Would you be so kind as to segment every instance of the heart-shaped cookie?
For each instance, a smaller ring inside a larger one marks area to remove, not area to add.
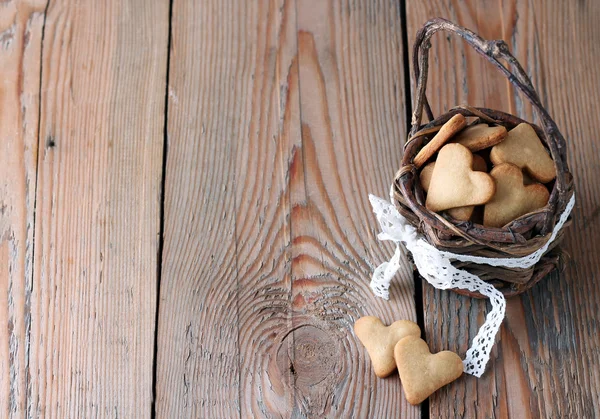
[[[426,201],[426,207],[430,210],[436,212],[448,209],[470,205],[479,205],[487,203],[495,193],[495,182],[487,173],[473,171],[473,155],[468,149],[460,144],[447,144],[439,151],[435,166],[432,174]]]
[[[458,220],[467,221],[471,219],[475,208],[474,206],[467,206],[463,207],[453,208],[447,210],[447,213],[452,217]],[[431,181],[431,177],[435,166],[435,160],[422,168],[420,175],[420,180],[423,188],[427,193]],[[484,158],[474,153],[473,158],[473,171],[487,172],[487,164],[484,159]]]
[[[458,132],[466,126],[466,120],[464,116],[460,114],[456,114],[445,123],[436,134],[417,154],[413,160],[415,167],[419,168],[433,156],[440,148],[444,144]]]
[[[463,363],[458,355],[450,351],[443,351],[432,355],[426,342],[418,337],[410,336],[399,341],[395,346],[394,354],[402,385],[408,402],[416,406],[440,388],[461,376],[463,371]]]
[[[435,161],[433,161],[424,166],[421,170],[420,174],[420,178],[421,184],[425,192],[428,192],[431,181],[431,179],[435,165]],[[481,155],[473,154],[473,163],[472,167],[474,171],[487,172],[487,164],[484,159]]]
[[[556,170],[552,159],[534,130],[528,123],[521,123],[511,130],[503,141],[493,147],[490,153],[490,158],[494,165],[499,165],[503,163],[511,163],[528,172],[529,175],[538,181],[544,183],[549,182],[556,177]]]
[[[419,326],[413,322],[405,320],[399,320],[386,327],[379,318],[372,316],[366,316],[357,320],[354,326],[354,330],[356,335],[365,347],[371,359],[374,370],[377,376],[382,378],[388,376],[395,370],[396,366],[394,358],[394,348],[397,342],[403,338],[409,336],[414,336],[419,337],[421,333]]]
[[[470,151],[475,152],[495,145],[501,142],[507,135],[507,129],[503,126],[495,126],[491,127],[483,123],[481,124],[471,125],[458,133],[450,142],[456,142],[467,147]]]
[[[489,174],[495,179],[497,188],[494,197],[485,205],[484,212],[484,226],[493,227],[502,227],[518,217],[543,207],[548,203],[549,197],[549,193],[547,189],[544,185],[537,183],[525,185],[523,174],[520,168],[510,163],[504,163],[495,167]]]

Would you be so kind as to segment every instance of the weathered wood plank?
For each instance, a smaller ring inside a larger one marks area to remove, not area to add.
[[[25,417],[28,374],[28,336],[30,328],[30,303],[32,284],[33,243],[38,135],[40,62],[45,1],[10,1],[2,4],[0,10],[0,262],[0,418]]]
[[[157,412],[159,416],[248,417],[287,416],[292,411],[294,400],[286,351],[279,346],[289,334],[291,322],[290,305],[290,176],[289,171],[296,163],[300,144],[295,2],[261,1],[256,3],[240,2],[188,9],[185,4],[175,4],[173,16],[173,50],[170,79],[169,136],[166,195],[165,246],[159,322],[157,386]],[[202,137],[201,149],[189,137]],[[203,71],[192,71],[197,62],[204,66]],[[177,256],[184,252],[193,256],[186,260]],[[194,107],[199,91],[201,99],[198,108]],[[187,53],[178,55],[179,48],[186,48]],[[207,56],[211,59],[199,61],[197,57]],[[186,205],[178,204],[187,195]],[[189,116],[202,115],[196,121]],[[206,193],[216,197],[206,200]],[[214,236],[207,240],[206,231]],[[201,165],[192,168],[200,158]],[[212,326],[217,318],[221,324]],[[191,79],[186,74],[198,74]]]
[[[292,178],[292,195],[296,198],[292,211],[292,252],[293,342],[294,356],[291,360],[295,376],[295,413],[308,417],[419,417],[419,408],[408,405],[402,396],[399,380],[396,375],[384,380],[375,377],[364,349],[353,334],[352,325],[357,318],[367,314],[379,316],[386,322],[402,319],[415,319],[413,282],[410,269],[405,266],[391,291],[390,302],[374,297],[368,285],[374,265],[391,256],[391,247],[378,243],[376,237],[379,228],[370,208],[368,192],[387,197],[392,177],[399,165],[406,128],[404,100],[404,81],[401,36],[403,27],[398,1],[338,1],[298,0],[298,41],[302,135],[301,174],[299,179]]]
[[[600,57],[600,48],[592,40],[598,38],[597,20],[600,16],[600,6],[591,3],[527,2],[470,1],[459,3],[440,0],[424,2],[407,1],[407,13],[409,45],[413,42],[416,31],[430,16],[443,16],[473,29],[486,38],[505,39],[513,52],[532,77],[533,82],[569,143],[571,169],[576,179],[578,202],[573,214],[574,221],[563,247],[572,255],[563,273],[554,273],[523,296],[509,300],[506,319],[486,373],[481,379],[465,376],[436,394],[430,400],[430,417],[592,417],[600,408],[598,404],[600,355],[596,348],[600,345],[596,316],[600,294],[598,282],[600,224],[599,219],[600,186],[595,180],[600,174],[597,158],[599,145],[595,128],[599,121],[597,112],[588,113],[600,99],[598,87],[599,73],[595,64]],[[507,111],[531,119],[531,108],[490,65],[472,52],[459,40],[437,35],[432,40],[431,58],[432,70],[428,86],[434,114],[460,103],[485,106]],[[434,350],[449,349],[464,354],[489,308],[484,302],[434,290],[425,284],[424,301],[427,339]]]
[[[236,166],[236,232],[239,293],[239,329],[241,417],[289,417],[294,408],[295,398],[293,387],[295,378],[291,360],[294,356],[291,304],[292,228],[291,217],[297,202],[292,185],[300,180],[301,148],[299,108],[299,90],[296,27],[296,1],[264,1],[260,3],[254,74],[254,82],[249,95],[252,105],[249,124],[240,143]]]
[[[275,128],[269,115],[275,71],[274,63],[278,48],[278,28],[270,26],[277,21],[277,3],[215,0],[202,2],[174,2],[173,7],[167,132],[168,148],[166,173],[164,245],[159,309],[156,398],[156,417],[240,417],[240,316],[245,308],[238,304],[239,287],[238,272],[249,268],[237,267],[237,248],[257,245],[253,242],[237,243],[237,221],[258,216],[260,195],[247,214],[238,214],[235,204],[237,185],[248,181],[236,165],[249,156],[238,156],[244,144],[257,135],[260,139],[256,146],[273,146],[274,140],[265,136],[266,127]],[[264,158],[260,152],[246,148],[246,152]],[[283,242],[281,237],[275,237],[276,250]],[[268,85],[263,93],[261,84],[266,78]],[[273,262],[268,259],[264,262],[270,267]],[[254,260],[242,261],[250,266]],[[254,218],[252,225],[260,223]]]
[[[29,366],[28,414],[33,417],[149,417],[151,413],[153,349],[156,305],[164,113],[168,33],[168,2],[123,1],[79,2],[65,0],[51,2],[48,8],[43,42],[39,166],[36,210],[34,275],[31,308],[31,340]]]
[[[367,285],[373,265],[391,256],[391,248],[376,243],[377,226],[367,202],[368,191],[384,196],[399,161],[405,127],[400,16],[396,2],[358,3],[351,8],[340,2],[261,1],[205,4],[201,7],[183,3],[174,3],[168,129],[169,141],[165,209],[165,239],[158,334],[157,415],[163,416],[259,417],[381,415],[419,416],[418,408],[408,407],[400,396],[398,379],[377,380],[371,370],[368,359],[351,332],[352,321],[364,314],[378,315],[387,321],[415,317],[411,271],[403,270],[404,282],[395,286],[389,304],[373,297]]]

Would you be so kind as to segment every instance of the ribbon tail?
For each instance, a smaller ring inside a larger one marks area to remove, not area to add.
[[[395,253],[389,261],[383,263],[376,268],[373,274],[370,286],[375,295],[386,300],[389,300],[389,288],[391,280],[398,270],[400,266],[400,260],[401,254],[399,246],[397,244]]]
[[[482,376],[485,371],[485,367],[490,357],[490,352],[495,343],[495,338],[505,316],[506,306],[506,301],[504,295],[494,287],[478,278],[475,282],[475,286],[480,293],[489,297],[492,306],[492,310],[488,314],[485,321],[479,330],[466,354],[464,361],[463,359],[464,372],[473,375],[478,378]]]

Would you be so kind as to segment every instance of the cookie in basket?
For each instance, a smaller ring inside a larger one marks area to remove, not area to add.
[[[462,221],[466,221],[470,220],[476,207],[471,205],[462,207],[448,209],[447,212],[452,218]],[[428,164],[421,170],[420,177],[421,184],[425,192],[428,192],[431,179],[435,165],[435,161]],[[473,170],[481,172],[487,172],[487,165],[483,157],[476,154],[473,154]]]
[[[542,183],[548,183],[556,177],[556,171],[554,163],[535,131],[528,123],[521,123],[508,132],[506,139],[493,147],[490,154],[490,158],[494,165],[498,165],[504,163],[511,163],[526,171],[534,179]]]
[[[536,183],[529,185],[525,185],[522,172],[520,168],[510,163],[504,163],[494,167],[490,174],[496,181],[496,192],[491,201],[486,204],[484,210],[484,226],[491,227],[502,227],[517,218],[521,216],[541,208],[547,204],[549,197],[549,193],[546,187],[540,183]]]
[[[445,123],[440,129],[430,142],[425,145],[414,158],[413,164],[418,168],[422,167],[447,141],[466,126],[466,120],[464,116],[460,114],[456,114]]]
[[[463,145],[473,152],[479,151],[493,146],[503,141],[507,135],[507,129],[503,126],[493,126],[491,127],[486,124],[480,123],[468,127],[459,132],[450,142],[455,142]]]
[[[486,173],[473,171],[473,155],[467,148],[460,144],[454,143],[443,146],[438,155],[429,186],[426,201],[426,206],[429,210],[437,212],[453,208],[485,204],[493,197],[496,188],[494,180]]]

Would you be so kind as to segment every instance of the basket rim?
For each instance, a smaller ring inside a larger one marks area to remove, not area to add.
[[[445,248],[456,253],[458,247],[482,247],[494,253],[498,252],[498,257],[522,256],[533,252],[543,246],[550,236],[558,217],[564,210],[574,191],[572,176],[562,156],[552,156],[557,173],[563,174],[562,178],[567,180],[567,185],[562,185],[557,179],[554,183],[548,204],[540,209],[522,216],[501,228],[487,227],[476,223],[453,220],[449,216],[444,217],[427,209],[424,204],[424,193],[418,174],[417,168],[413,165],[412,160],[427,138],[426,134],[434,132],[453,116],[459,113],[467,117],[478,117],[475,123],[484,122],[513,128],[520,123],[526,123],[532,126],[546,147],[557,138],[548,138],[546,132],[535,124],[505,112],[484,108],[462,105],[451,109],[428,123],[421,126],[418,132],[410,136],[406,142],[401,167],[394,178],[393,188],[394,202],[398,210],[408,216],[409,221],[418,228],[432,245]],[[460,237],[459,241],[440,238],[440,232],[441,236]],[[526,236],[534,230],[539,231],[527,240]],[[411,211],[415,216],[410,217]]]

